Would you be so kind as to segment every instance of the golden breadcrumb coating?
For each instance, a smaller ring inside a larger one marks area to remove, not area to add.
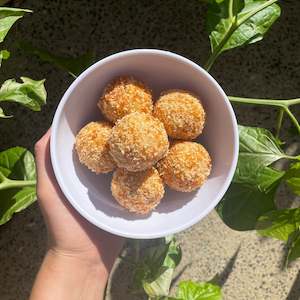
[[[119,204],[127,209],[132,212],[140,214],[147,214],[157,206],[160,202],[164,195],[164,186],[162,180],[159,175],[158,171],[152,167],[152,168],[144,171],[138,172],[130,172],[124,169],[118,169],[114,172],[111,187],[112,194]]]
[[[152,95],[150,89],[141,82],[131,77],[120,77],[116,79],[106,87],[104,92],[98,103],[98,106],[106,118],[111,121],[114,122],[128,114],[133,112],[137,112],[152,113],[153,109]]]
[[[183,192],[190,192],[198,188],[203,185],[210,173],[211,169],[211,159],[206,149],[200,143],[193,142],[177,141],[170,148],[167,156],[158,163],[158,170],[164,182],[172,189]]]
[[[112,130],[112,126],[107,122],[102,121],[100,122],[90,122],[80,130],[76,137],[75,146],[80,162],[86,166],[92,171],[96,173],[106,173],[111,171],[115,168],[115,164],[112,158],[109,153],[108,139],[109,139]]]
[[[159,160],[165,156],[169,147],[168,137],[163,125],[159,120],[148,114],[136,112],[127,115],[117,122],[113,129],[109,140],[110,152],[118,167],[126,169],[133,172],[140,171],[147,169],[154,165]]]
[[[199,99],[190,93],[185,91],[179,90],[172,90],[164,93],[159,99],[156,103],[154,107],[154,116],[158,118],[164,125],[167,132],[169,136],[175,139],[191,140],[196,138],[201,134],[204,127],[205,119],[205,112]]]

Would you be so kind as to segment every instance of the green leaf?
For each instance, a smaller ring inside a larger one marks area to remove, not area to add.
[[[41,111],[41,106],[45,104],[47,95],[44,85],[44,80],[36,81],[26,77],[21,77],[22,83],[18,83],[15,79],[6,80],[3,84],[0,89],[0,101],[15,102],[19,103],[30,109],[34,111]]]
[[[275,195],[276,188],[275,187],[267,193],[261,192],[240,184],[232,183],[230,187],[221,201],[218,205],[216,209],[221,218],[227,226],[235,230],[243,231],[247,230],[251,230],[255,229],[256,222],[259,217],[263,214],[267,212],[275,209],[274,199]]]
[[[165,296],[169,294],[170,285],[173,277],[174,270],[170,268],[161,268],[157,274],[156,275],[156,279],[154,280],[144,280],[143,285],[144,290],[147,295],[151,298],[154,298],[160,296]]]
[[[177,294],[177,298],[181,300],[221,300],[222,298],[221,289],[219,286],[209,283],[201,282],[199,283],[191,281],[184,281],[179,284],[179,288]]]
[[[260,217],[257,223],[256,227],[259,234],[263,236],[270,237],[281,240],[287,242],[291,234],[296,231],[300,224],[300,209],[299,208],[295,209],[285,209],[272,211],[268,212]]]
[[[23,210],[33,203],[36,199],[36,191],[35,187],[25,187],[21,189],[16,189],[0,190],[0,225],[1,225],[9,221],[13,215],[15,213],[19,212]]]
[[[5,115],[5,114],[2,108],[0,106],[0,118],[11,118],[12,116]]]
[[[168,243],[167,250],[165,254],[165,257],[163,262],[163,266],[174,269],[178,266],[180,262],[182,257],[182,253],[181,248],[177,243],[174,237]]]
[[[161,247],[160,246],[151,248],[148,250],[148,254],[147,263],[150,266],[151,272],[148,277],[143,280],[143,287],[148,296],[151,297],[166,296],[168,295],[173,276],[174,270],[181,260],[182,255],[180,246],[176,242],[174,238],[171,241]]]
[[[212,65],[215,59],[223,52],[230,49],[257,42],[263,39],[263,37],[280,15],[281,11],[279,6],[275,4],[276,0],[226,0],[219,2],[216,1],[209,4],[207,19],[207,28],[209,35],[211,45],[212,55],[207,63],[206,69],[209,69]]]
[[[278,18],[281,12],[280,7],[271,0],[268,1],[264,0],[233,0],[236,9],[232,11],[232,16],[229,15],[229,0],[228,0],[217,3],[210,4],[208,11],[207,26],[209,32],[211,44],[212,52],[218,50],[219,54],[226,50],[227,50],[262,40],[267,31],[269,30],[272,25]]]
[[[162,244],[148,248],[142,260],[136,268],[134,277],[135,279],[137,289],[143,288],[147,295],[151,298],[166,296],[168,295],[175,267],[180,263],[182,253],[180,247],[173,238],[170,242],[166,241]]]
[[[296,195],[300,196],[300,163],[295,163],[297,164],[294,164],[287,170],[285,178],[287,184]]]
[[[35,165],[34,158],[31,152],[24,148],[20,147],[14,147],[1,152],[0,153],[0,172],[6,177],[10,179],[23,180],[35,180],[36,176]]]
[[[287,157],[280,148],[271,132],[263,128],[241,126],[240,124],[239,129],[239,159],[237,168],[239,173],[246,174],[250,169],[252,174],[263,167],[267,166],[282,158],[286,158]]]
[[[49,52],[48,50],[33,47],[32,45],[26,42],[22,42],[18,44],[20,48],[29,54],[37,56],[41,60],[52,64],[68,72],[74,77],[76,77],[91,65],[95,60],[94,54],[90,53],[87,53],[78,57],[72,58],[74,57],[68,57],[58,56]]]
[[[260,217],[257,223],[257,229],[259,234],[263,236],[274,238],[286,242],[288,251],[287,250],[286,261],[287,264],[294,260],[300,256],[300,230],[299,232],[300,224],[300,207],[295,209],[285,209],[268,212]]]
[[[14,147],[1,152],[0,153],[0,226],[9,220],[10,220],[13,214],[24,209],[36,200],[35,179],[36,179],[35,164],[33,155],[27,149],[20,147]]]
[[[7,60],[10,56],[10,52],[7,50],[1,50],[0,52],[0,56],[2,60]]]
[[[280,159],[287,157],[278,144],[276,139],[271,132],[263,128],[249,127],[239,125],[239,137],[240,143],[239,158],[233,181],[234,183],[238,183],[251,189],[266,193],[273,189],[274,186],[278,186],[286,173],[267,166]]]
[[[1,50],[0,53],[0,68],[2,64],[3,59],[4,60],[7,60],[10,56],[10,52],[7,50]]]
[[[288,250],[287,259],[286,259],[288,264],[294,260],[300,257],[300,232],[299,228],[291,234],[288,241]]]
[[[0,8],[0,42],[3,42],[8,32],[15,22],[19,19],[23,17],[25,13],[29,13],[33,12],[31,10],[15,8],[1,7]]]
[[[263,167],[259,168],[255,167],[250,163],[244,164],[240,162],[236,170],[233,180],[234,183],[239,183],[249,187],[251,189],[256,189],[262,192],[268,192],[275,186],[273,185],[278,185],[281,180],[285,174],[285,172],[281,171],[268,167]]]

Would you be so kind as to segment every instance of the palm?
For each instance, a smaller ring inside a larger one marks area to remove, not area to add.
[[[63,195],[55,179],[50,161],[49,148],[49,132],[41,140],[36,150],[38,169],[38,191],[39,203],[45,218],[49,232],[51,245],[63,253],[81,256],[92,261],[102,259],[106,253],[106,259],[110,265],[122,246],[123,239],[104,232],[88,222],[84,219],[72,208]]]

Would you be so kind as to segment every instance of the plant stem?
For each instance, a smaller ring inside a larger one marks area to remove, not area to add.
[[[295,98],[297,99],[292,99],[286,100],[287,104],[287,106],[290,106],[300,104],[300,98]],[[281,101],[283,100],[278,100]]]
[[[233,19],[233,0],[229,0],[229,18],[232,19]]]
[[[289,101],[287,100],[282,100],[264,99],[258,99],[250,98],[236,97],[230,96],[228,97],[231,102],[238,103],[249,104],[264,105],[278,107],[283,108],[287,106],[287,105],[286,101]]]
[[[206,63],[205,62],[204,68],[208,71],[209,71],[217,58],[221,53],[222,48],[223,48],[229,39],[232,34],[236,29],[235,23],[232,23],[229,29],[225,35],[223,39],[220,43],[213,51]]]
[[[293,105],[300,104],[300,98],[286,100],[272,99],[266,99],[248,98],[240,97],[228,96],[229,100],[232,102],[240,103],[251,104],[266,105],[271,106],[285,108],[283,107],[288,107]]]
[[[300,158],[300,156],[291,156],[287,155],[283,157],[283,158],[291,160],[299,160]]]
[[[205,64],[204,67],[206,71],[210,71],[210,70],[218,56],[218,53],[217,52],[213,52]]]
[[[280,133],[280,131],[282,124],[284,113],[284,109],[282,108],[280,108],[278,114],[277,120],[276,135],[275,135],[277,139],[279,139]]]
[[[294,115],[293,114],[288,107],[285,107],[284,109],[286,113],[287,113],[290,118],[292,122],[295,126],[298,131],[298,132],[300,136],[300,125],[298,121]]]
[[[6,178],[0,183],[0,190],[2,190],[14,188],[18,188],[30,186],[35,186],[36,184],[36,180],[13,180]]]
[[[300,134],[300,126],[298,121],[291,111],[290,112],[289,106],[300,104],[300,98],[294,99],[285,100],[265,99],[245,98],[241,97],[237,97],[229,96],[229,100],[234,103],[251,104],[262,105],[269,106],[278,107],[282,110],[287,113],[292,122],[295,126],[299,134]],[[280,119],[278,121],[278,125],[277,129],[281,127],[282,118],[279,114]]]

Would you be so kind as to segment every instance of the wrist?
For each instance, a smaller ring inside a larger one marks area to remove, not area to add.
[[[47,251],[43,264],[43,268],[45,273],[54,280],[53,290],[55,290],[56,299],[72,300],[77,299],[84,299],[88,300],[103,299],[105,289],[109,275],[104,264],[100,263],[93,263],[88,259],[83,259],[82,256],[77,256],[76,253],[70,253],[52,248]],[[36,298],[40,300],[44,298]]]
[[[105,267],[106,265],[103,261],[102,256],[99,250],[94,247],[86,247],[88,248],[81,247],[79,248],[75,247],[63,246],[55,244],[49,243],[48,246],[47,253],[48,253],[52,256],[62,259],[63,258],[70,260],[72,260],[77,263],[92,267]],[[108,272],[110,271],[109,269]]]
[[[109,272],[106,267],[103,263],[101,259],[95,257],[91,258],[88,253],[78,253],[64,250],[54,247],[52,247],[47,250],[46,259],[50,260],[55,267],[60,268],[64,267],[65,268],[71,267],[78,270],[91,272],[99,277],[99,276],[104,280],[108,280]]]
[[[94,264],[89,260],[85,260],[78,256],[51,248],[47,252],[33,288],[31,295],[30,300],[49,300],[53,299],[64,300],[77,300],[82,299],[89,300],[104,299],[105,288],[108,278],[108,273],[106,268],[102,263]]]

